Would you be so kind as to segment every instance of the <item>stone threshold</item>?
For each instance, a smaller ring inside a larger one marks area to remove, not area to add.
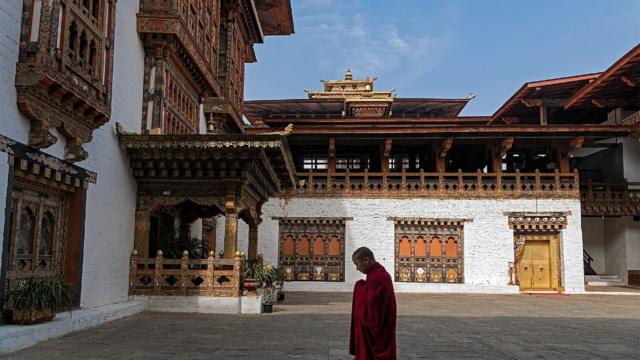
[[[71,314],[64,312],[57,314],[55,318],[51,321],[35,325],[0,325],[0,355],[19,350],[33,345],[42,341],[63,336],[69,333],[82,330],[101,325],[108,322],[136,314],[145,310],[145,303],[138,301],[130,301],[122,303],[114,304],[94,308],[74,310]]]

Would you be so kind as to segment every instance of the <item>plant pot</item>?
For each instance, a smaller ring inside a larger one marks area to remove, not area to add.
[[[273,304],[263,304],[263,313],[272,313],[273,311]]]
[[[248,291],[246,292],[249,294],[255,294],[257,288],[258,282],[252,279],[244,279],[243,284],[243,288]]]
[[[14,324],[21,325],[30,325],[52,320],[55,316],[55,312],[50,309],[39,310],[33,309],[22,309],[18,308],[11,311],[11,317],[10,322]]]

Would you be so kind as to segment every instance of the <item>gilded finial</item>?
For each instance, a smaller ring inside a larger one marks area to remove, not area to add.
[[[189,256],[189,252],[186,250],[184,250],[182,254],[183,257],[187,257]]]
[[[347,68],[345,76],[345,80],[353,80],[353,77],[351,72],[349,68]]]
[[[132,252],[132,256],[138,256],[138,251],[134,248]]]
[[[157,252],[157,256],[160,257],[164,256],[163,255],[163,251],[162,250],[158,250]]]

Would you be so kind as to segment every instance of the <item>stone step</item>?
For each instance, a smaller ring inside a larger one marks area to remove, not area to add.
[[[620,280],[619,276],[615,275],[586,275],[585,278],[586,281],[613,281]]]
[[[588,281],[586,285],[589,286],[621,286],[623,285],[622,280],[616,280],[614,281]]]

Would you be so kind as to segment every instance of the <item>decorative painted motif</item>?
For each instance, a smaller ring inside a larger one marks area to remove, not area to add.
[[[341,218],[279,218],[279,264],[285,271],[285,279],[292,281],[344,281],[345,239],[345,219]]]
[[[424,219],[402,218],[388,218],[395,223],[395,280],[401,282],[459,283],[464,283],[463,258],[463,225],[466,220],[454,219]]]

